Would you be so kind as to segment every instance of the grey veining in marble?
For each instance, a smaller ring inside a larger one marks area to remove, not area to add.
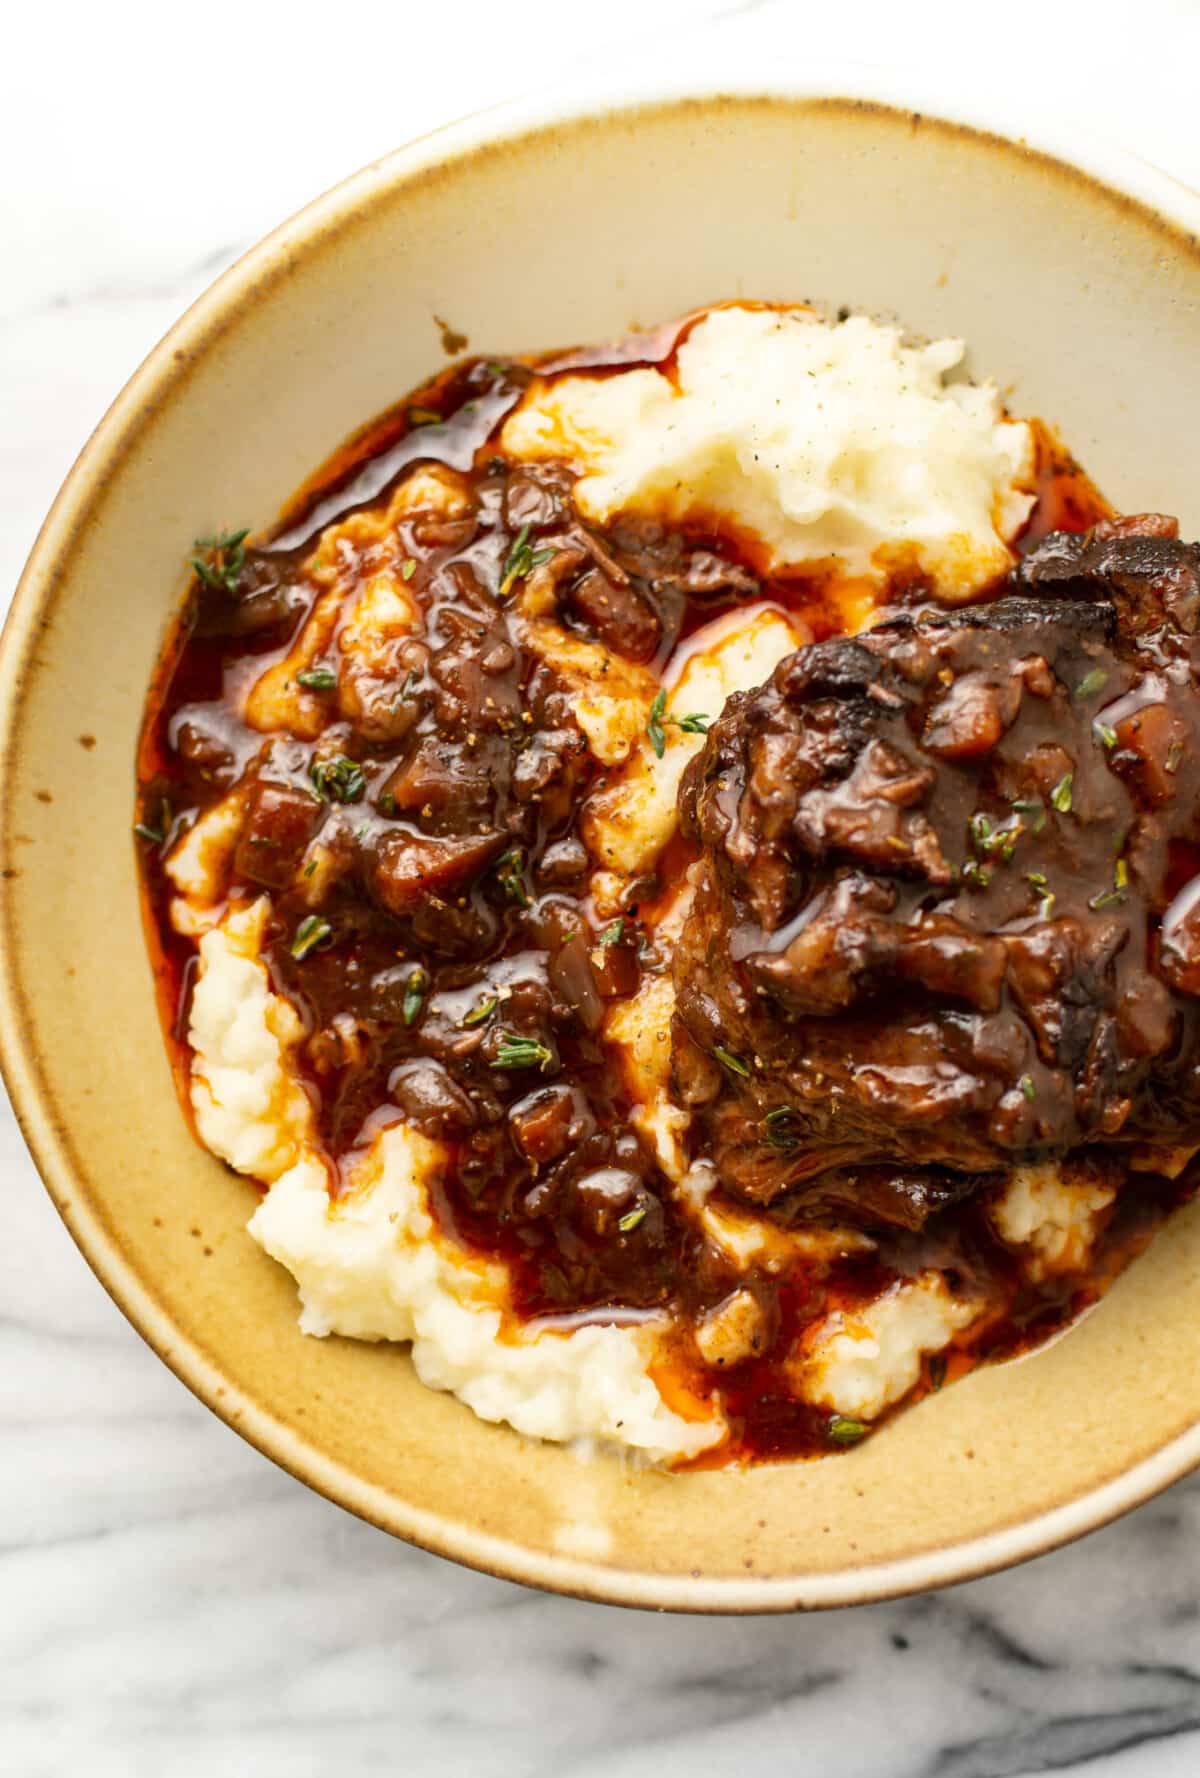
[[[755,1771],[819,1778],[1021,1778],[1050,1770],[1100,1778],[1187,1778],[1200,1773],[1200,1477],[1080,1544],[1017,1571],[926,1599],[798,1620],[666,1619],[538,1596],[405,1548],[306,1492],[220,1425],[152,1356],[110,1303],[56,1220],[5,1105],[0,1108],[0,1773],[6,1778],[351,1778],[392,1772],[458,1778],[659,1778]],[[1053,9],[1024,0],[993,10],[927,0],[823,9],[805,0],[620,0],[569,9],[556,0],[461,0],[454,10],[364,0],[346,17],[372,48],[352,73],[325,54],[311,17],[277,5],[219,0],[188,10],[117,0],[105,7],[25,8],[7,22],[0,204],[0,604],[79,445],[120,384],[183,307],[249,240],[357,164],[457,112],[604,60],[671,59],[694,41],[803,67],[812,55],[949,71],[1024,91],[1200,181],[1193,93],[1200,15],[1196,0],[1150,0]],[[305,106],[248,102],[241,70],[258,66]],[[456,74],[449,94],[425,74],[449,49]]]

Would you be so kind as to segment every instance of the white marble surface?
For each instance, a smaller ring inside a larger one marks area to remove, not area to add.
[[[655,1618],[542,1597],[410,1551],[313,1496],[258,1456],[190,1397],[125,1324],[59,1226],[6,1110],[0,1109],[5,1228],[0,1251],[0,1772],[13,1778],[204,1778],[431,1773],[493,1778],[626,1778],[758,1768],[822,1778],[984,1778],[1067,1770],[1094,1778],[1182,1778],[1200,1771],[1200,1477],[1087,1541],[1023,1569],[932,1598],[811,1619],[742,1621]],[[364,1],[340,13],[222,0],[186,9],[113,0],[107,6],[25,7],[6,21],[0,212],[0,606],[15,579],[44,510],[92,423],[152,342],[233,254],[311,194],[403,138],[487,100],[632,59],[670,66],[692,48],[807,64],[828,57],[918,68],[928,63],[1057,109],[1200,184],[1194,93],[1200,9],[1188,0],[1053,7],[1016,0],[996,9],[919,0],[825,8],[790,0],[610,0],[586,9],[556,0],[460,0],[455,8]],[[340,66],[322,35],[340,18],[369,52]]]

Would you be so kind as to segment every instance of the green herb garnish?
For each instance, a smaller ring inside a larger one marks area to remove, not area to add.
[[[1107,907],[1121,904],[1126,900],[1128,892],[1128,867],[1125,858],[1118,858],[1114,867],[1114,880],[1112,888],[1091,898],[1088,903],[1089,908],[1099,911]]]
[[[136,823],[134,829],[135,834],[150,844],[161,845],[165,838],[165,833],[160,829],[145,823]]]
[[[406,581],[410,581],[416,570],[417,564],[414,558],[407,558],[402,565],[401,570],[402,578]]]
[[[196,539],[194,545],[195,550],[208,552],[203,556],[193,556],[188,560],[200,579],[208,587],[234,594],[245,560],[244,540],[250,534],[249,527],[237,531]]]
[[[1046,811],[1040,800],[1017,800],[1012,803],[1012,808],[1018,815],[1031,817],[1031,832],[1036,835],[1042,831],[1046,822]]]
[[[296,931],[291,948],[291,954],[295,960],[302,961],[320,944],[331,935],[332,929],[328,921],[317,915],[311,914],[302,921]]]
[[[713,1055],[730,1071],[742,1077],[750,1077],[750,1067],[739,1057],[731,1052],[723,1046],[714,1046]]]
[[[1033,1102],[1036,1096],[1036,1086],[1030,1074],[1023,1074],[1018,1083],[1022,1094],[1028,1102]]]
[[[1025,872],[1027,879],[1033,888],[1039,892],[1040,899],[1037,912],[1039,918],[1048,919],[1056,897],[1053,893],[1048,891],[1048,880],[1044,872],[1038,871]]]
[[[506,1033],[500,1039],[492,1065],[495,1069],[521,1069],[537,1067],[544,1071],[553,1060],[553,1052],[545,1045],[534,1039]]]
[[[1050,799],[1053,807],[1057,812],[1064,813],[1071,811],[1073,802],[1073,772],[1068,772],[1054,787],[1051,792]]]
[[[310,767],[310,777],[321,800],[329,802],[354,803],[363,796],[366,786],[366,778],[359,763],[345,755],[337,755],[330,758],[314,760]]]
[[[664,757],[666,741],[665,729],[668,725],[677,727],[683,732],[705,736],[713,719],[705,713],[693,712],[679,718],[665,714],[666,690],[662,689],[656,695],[651,705],[647,725],[647,734],[656,757],[660,759]]]
[[[834,1415],[827,1424],[826,1435],[830,1442],[842,1446],[849,1446],[857,1443],[866,1435],[869,1429],[863,1422],[841,1415]]]
[[[509,898],[524,908],[531,907],[532,901],[523,878],[524,861],[520,850],[513,849],[506,853],[497,861],[496,868],[498,879]]]
[[[408,422],[413,426],[419,426],[442,423],[443,416],[437,411],[427,407],[419,406],[410,406],[407,411]]]
[[[297,682],[309,689],[320,691],[327,691],[335,688],[337,684],[337,674],[328,668],[312,668],[297,674]]]
[[[402,1015],[405,1026],[410,1027],[415,1023],[422,1009],[428,988],[428,981],[424,970],[418,967],[410,973],[406,983],[402,1004]]]
[[[460,1024],[465,1027],[471,1027],[481,1024],[487,1020],[495,1010],[498,1003],[497,996],[488,996],[482,1000],[462,1017]]]
[[[645,1219],[648,1209],[644,1206],[639,1206],[626,1213],[618,1220],[618,1228],[623,1233],[633,1232]]]
[[[1097,719],[1093,722],[1093,729],[1104,748],[1110,750],[1116,747],[1118,739],[1116,730],[1110,726]]]
[[[986,888],[990,882],[990,871],[974,859],[966,859],[961,868],[961,874],[964,881],[979,888]]]
[[[988,815],[980,810],[970,817],[968,825],[972,842],[976,848],[985,852],[991,851],[995,843],[993,823]]]
[[[302,874],[306,879],[312,876],[317,867],[318,860],[315,856],[305,867]]]
[[[524,578],[535,568],[549,561],[556,552],[552,549],[534,550],[528,542],[531,526],[527,523],[520,528],[510,547],[504,563],[499,589],[499,598],[505,598],[516,581]]]
[[[779,1151],[787,1151],[795,1147],[799,1139],[793,1126],[798,1114],[793,1106],[782,1106],[771,1111],[764,1117],[763,1122],[767,1142]]]
[[[647,726],[647,734],[656,757],[662,759],[665,752],[665,734],[663,724],[663,713],[665,708],[666,690],[661,690],[656,694],[650,708]]]
[[[620,943],[624,935],[625,927],[625,921],[623,916],[618,916],[599,936],[598,942],[600,946],[609,947]]]
[[[1104,687],[1107,682],[1108,676],[1103,669],[1096,667],[1089,671],[1074,689],[1072,696],[1075,701],[1083,700],[1093,695]]]

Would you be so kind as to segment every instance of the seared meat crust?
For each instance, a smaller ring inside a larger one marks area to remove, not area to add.
[[[1172,522],[1155,517],[1101,526],[1084,538],[1051,537],[1025,561],[1000,599],[970,609],[900,614],[862,636],[799,649],[759,691],[731,700],[680,788],[683,825],[701,848],[694,903],[675,960],[674,1078],[726,1188],[761,1203],[795,1192],[795,1207],[917,1228],[928,1214],[1024,1160],[1062,1155],[1088,1144],[1200,1143],[1200,918],[1178,892],[1200,866],[1200,702],[1197,698],[1200,550],[1171,536]]]

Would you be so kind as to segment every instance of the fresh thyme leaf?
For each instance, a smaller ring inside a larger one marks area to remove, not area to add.
[[[706,736],[713,718],[706,713],[692,712],[680,717],[665,714],[666,690],[661,688],[652,702],[647,723],[647,733],[656,758],[664,758],[666,739],[665,730],[667,726],[677,727],[681,732]]]
[[[1050,798],[1052,805],[1056,811],[1062,813],[1071,812],[1073,801],[1073,772],[1068,772],[1063,777],[1053,788]]]
[[[463,1016],[460,1022],[464,1027],[473,1027],[486,1021],[495,1010],[498,1003],[497,996],[488,996],[483,999],[474,1007]]]
[[[411,579],[416,570],[417,564],[414,558],[407,558],[402,565],[401,570],[402,578],[406,581]]]
[[[1026,873],[1027,880],[1037,888],[1044,889],[1047,885],[1048,880],[1046,874],[1040,871],[1030,871]]]
[[[300,924],[295,933],[291,948],[291,956],[298,961],[302,961],[320,944],[330,936],[332,929],[330,923],[318,915],[310,914]]]
[[[390,819],[394,817],[396,812],[395,796],[390,792],[385,792],[379,797],[377,806],[381,814]]]
[[[314,856],[305,867],[303,873],[303,878],[308,878],[312,876],[317,867],[318,860]]]
[[[297,682],[309,689],[323,691],[334,689],[337,684],[337,674],[328,668],[311,668],[297,674]]]
[[[344,755],[337,755],[326,759],[314,760],[310,767],[310,777],[320,799],[328,802],[351,803],[358,801],[363,795],[366,787],[366,778],[359,763]]]
[[[682,718],[666,717],[666,721],[675,725],[683,732],[692,734],[707,735],[712,719],[707,713],[688,713]]]
[[[968,859],[963,863],[961,874],[965,882],[981,888],[986,888],[990,881],[990,871],[974,859]]]
[[[723,1046],[714,1046],[713,1055],[730,1071],[740,1076],[749,1078],[751,1072],[749,1066],[739,1057],[731,1052]]]
[[[661,760],[665,752],[665,734],[663,724],[663,716],[666,698],[666,690],[661,690],[656,694],[650,708],[647,726],[647,734],[656,757]]]
[[[794,1126],[798,1114],[793,1106],[778,1107],[767,1114],[763,1120],[767,1142],[774,1148],[783,1152],[789,1151],[797,1146],[799,1138]]]
[[[505,598],[516,581],[524,578],[535,568],[549,561],[556,552],[552,549],[534,550],[529,542],[531,526],[527,523],[521,527],[511,545],[504,563],[499,589],[499,597]]]
[[[410,406],[407,411],[408,422],[413,426],[419,426],[442,423],[443,416],[437,411],[427,407],[419,406]]]
[[[1096,719],[1093,724],[1094,731],[1105,749],[1110,750],[1116,747],[1118,739],[1116,730],[1110,726]]]
[[[1018,1084],[1027,1102],[1033,1102],[1036,1097],[1036,1086],[1030,1074],[1023,1074]]]
[[[1103,669],[1096,667],[1089,671],[1074,689],[1072,696],[1074,700],[1081,701],[1093,695],[1104,687],[1107,682],[1108,676]]]
[[[868,1426],[862,1422],[842,1415],[834,1415],[829,1421],[826,1428],[827,1437],[831,1443],[842,1446],[850,1446],[860,1441],[868,1432]]]
[[[495,1069],[520,1069],[536,1067],[544,1071],[553,1060],[553,1052],[538,1040],[506,1033],[500,1039],[492,1065]]]
[[[428,981],[424,970],[418,966],[410,974],[406,982],[402,1005],[402,1015],[405,1026],[410,1027],[414,1024],[419,1016],[424,1003],[428,987]]]
[[[608,947],[618,944],[624,936],[625,924],[624,916],[618,916],[599,936],[598,943],[602,946]]]
[[[521,851],[514,849],[506,853],[497,861],[496,868],[497,876],[508,897],[523,908],[528,908],[533,904],[523,877],[524,863]]]
[[[987,852],[992,849],[994,842],[994,825],[991,819],[985,812],[978,811],[971,816],[968,824],[972,842],[978,849]]]
[[[245,556],[244,542],[249,533],[249,526],[240,530],[196,539],[193,548],[206,554],[189,557],[190,564],[202,582],[212,588],[234,593],[244,564]]]
[[[638,1206],[621,1217],[618,1222],[618,1228],[623,1233],[629,1233],[636,1229],[646,1219],[647,1211],[646,1206]]]
[[[976,850],[984,856],[998,854],[1003,862],[1011,862],[1018,841],[1025,830],[1023,822],[1019,819],[999,827],[984,811],[978,811],[969,818],[968,826],[972,842]],[[1036,815],[1042,815],[1041,804],[1026,804],[1014,803],[1014,810],[1032,809]]]
[[[1114,867],[1114,879],[1112,888],[1091,898],[1088,903],[1089,908],[1099,911],[1107,907],[1121,904],[1127,899],[1129,878],[1127,861],[1123,858],[1118,858]]]
[[[162,830],[145,823],[137,823],[134,828],[134,832],[141,838],[151,844],[160,845],[164,842],[165,835]]]
[[[1016,800],[1012,805],[1014,812],[1021,816],[1027,816],[1031,818],[1031,824],[1030,831],[1035,835],[1040,834],[1046,824],[1046,811],[1040,800]]]

